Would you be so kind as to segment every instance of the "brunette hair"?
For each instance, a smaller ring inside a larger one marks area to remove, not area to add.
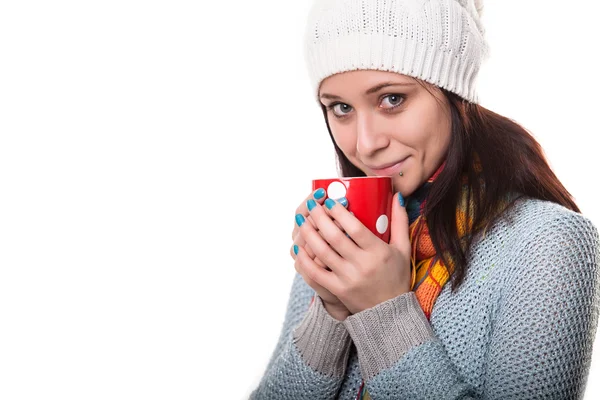
[[[576,212],[580,212],[571,195],[558,179],[547,162],[541,146],[527,130],[514,121],[476,104],[468,102],[457,95],[442,88],[433,87],[440,90],[447,100],[451,111],[451,136],[444,169],[431,185],[423,212],[435,250],[447,266],[451,262],[454,268],[451,278],[453,292],[459,288],[465,277],[467,261],[473,240],[477,233],[488,228],[500,215],[494,212],[501,199],[513,194],[519,194],[509,204],[506,210],[521,197],[525,196],[554,202]],[[467,198],[473,201],[473,210],[467,209],[467,218],[472,218],[474,228],[462,244],[457,231],[456,211],[461,195],[463,173],[468,177],[469,187]],[[327,127],[337,155],[338,167],[343,177],[365,176],[364,172],[351,163],[336,144],[329,125],[326,107],[321,104]],[[477,156],[483,171],[477,173],[474,161]],[[420,80],[414,79],[432,93],[431,85]],[[479,183],[479,178],[484,181],[483,188]],[[447,253],[439,251],[444,248]],[[480,197],[473,193],[481,193]]]

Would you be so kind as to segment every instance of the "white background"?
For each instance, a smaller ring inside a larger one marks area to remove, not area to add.
[[[334,154],[319,107],[313,100],[302,56],[302,33],[311,1],[51,1],[2,1],[0,11],[0,399],[244,399],[258,383],[278,337],[295,269],[289,253],[295,208],[310,191],[310,179],[335,175]],[[524,125],[539,139],[555,172],[575,198],[583,213],[600,227],[600,214],[596,197],[599,67],[596,51],[599,34],[596,1],[487,1],[484,18],[492,53],[478,77],[481,104]],[[597,398],[600,393],[600,352],[596,343],[585,399]]]

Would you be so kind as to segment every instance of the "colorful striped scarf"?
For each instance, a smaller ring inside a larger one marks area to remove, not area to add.
[[[409,236],[412,250],[411,259],[411,290],[415,292],[416,297],[428,320],[429,320],[434,303],[445,284],[449,279],[453,271],[452,266],[445,265],[436,253],[423,212],[426,204],[426,197],[432,184],[437,178],[445,166],[445,161],[426,183],[407,199],[406,209],[409,219]],[[463,237],[465,230],[465,204],[460,204],[457,210],[457,226],[459,237]],[[468,189],[466,175],[463,179],[463,193]],[[468,221],[470,226],[472,221]]]

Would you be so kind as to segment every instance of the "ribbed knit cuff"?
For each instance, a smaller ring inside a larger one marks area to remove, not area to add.
[[[453,52],[440,51],[438,47],[425,45],[417,39],[398,38],[385,34],[365,34],[355,33],[351,35],[337,37],[317,43],[310,42],[310,55],[304,55],[308,61],[309,75],[315,100],[320,104],[319,93],[320,83],[327,77],[340,72],[359,69],[379,69],[417,77],[428,82],[446,89],[472,102],[477,102],[477,95],[475,89],[475,81],[481,58],[479,44],[464,56],[458,56]],[[480,41],[474,37],[469,37],[473,40]],[[357,65],[350,65],[353,61]]]
[[[303,320],[295,329],[293,333],[294,342],[300,353],[304,361],[315,370],[327,376],[338,377],[343,377],[345,373],[351,345],[351,340],[347,330],[342,322],[331,317],[324,307],[322,300],[317,294],[315,298]]]
[[[347,329],[357,349],[362,376],[365,381],[370,379],[383,370],[391,367],[411,348],[432,340],[435,336],[430,324],[418,302],[414,291],[406,293],[350,316],[343,323]]]

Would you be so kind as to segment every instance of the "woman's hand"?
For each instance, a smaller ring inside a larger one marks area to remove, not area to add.
[[[315,255],[302,237],[298,235],[298,226],[295,222],[294,225],[292,236],[293,243],[290,249],[290,256],[295,259],[294,245],[296,245],[300,248],[304,248],[310,258],[318,265],[326,270],[331,271],[321,260],[315,257]],[[326,193],[324,189],[318,189],[309,195],[300,205],[296,210],[295,215],[301,214],[306,220],[310,222],[315,229],[317,229],[309,214],[307,207],[307,201],[312,199],[322,205],[326,199]],[[338,200],[345,208],[348,204],[347,199],[343,198]],[[335,222],[337,226],[341,228],[337,222]]]
[[[316,256],[299,233],[299,226],[295,222],[292,234],[293,244],[290,250],[290,254],[295,260],[295,270],[302,276],[305,281],[322,299],[326,309],[331,316],[339,320],[345,319],[350,313],[340,300],[329,291],[307,276],[301,264],[308,264],[315,268],[319,268],[324,271],[331,271],[331,269]],[[306,223],[310,224],[318,235],[317,228],[309,214],[306,201],[311,200],[322,205],[325,200],[325,190],[319,189],[314,192],[306,199],[302,203],[296,210],[296,215],[300,215],[305,219]],[[342,203],[347,207],[347,201]]]
[[[410,291],[411,273],[409,230],[408,218],[405,208],[400,205],[398,194],[393,197],[390,244],[386,243],[377,237],[346,209],[338,203],[330,199],[326,199],[324,206],[317,202],[311,203],[309,214],[312,223],[306,223],[307,219],[301,214],[296,216],[299,234],[314,253],[332,271],[327,271],[313,262],[309,262],[307,257],[300,257],[299,272],[316,285],[321,287],[342,303],[353,314],[357,313]]]
[[[309,195],[298,207],[295,212],[296,215],[301,214],[316,230],[316,227],[309,214],[306,204],[309,199],[312,199],[322,205],[326,198],[326,193],[324,189],[318,189]],[[293,243],[290,249],[290,256],[295,259],[294,245],[300,247],[304,247],[310,258],[321,267],[327,267],[317,258],[316,260],[314,254],[311,249],[307,246],[304,240],[301,236],[298,236],[298,226],[295,222],[292,234]]]

